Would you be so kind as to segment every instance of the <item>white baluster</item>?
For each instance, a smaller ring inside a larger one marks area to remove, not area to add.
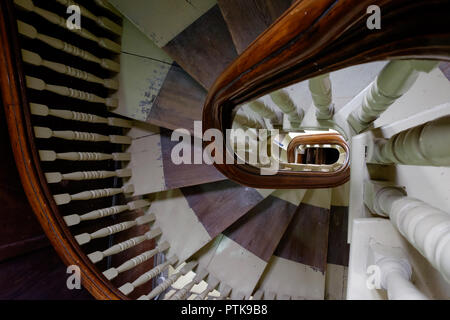
[[[332,88],[330,79],[329,74],[325,74],[314,78],[309,81],[309,86],[313,101],[314,104],[317,109],[316,116],[318,120],[329,120],[333,118],[334,112],[334,106],[332,103]]]
[[[154,268],[138,277],[136,280],[131,283],[130,282],[126,283],[119,288],[119,289],[123,294],[128,295],[132,292],[138,287],[146,283],[161,273],[165,270],[170,266],[174,265],[178,260],[178,257],[174,256],[170,258],[165,262],[155,267]]]
[[[68,194],[62,194],[54,195],[54,199],[57,205],[62,205],[70,203],[72,201],[83,201],[101,198],[110,197],[122,193],[126,194],[130,194],[134,192],[134,185],[128,185],[121,188],[112,188],[93,190],[86,191],[72,195]]]
[[[184,300],[191,292],[192,288],[196,285],[197,285],[202,281],[208,276],[208,271],[204,269],[200,269],[202,270],[198,270],[192,281],[191,281],[187,284],[181,289],[176,292],[170,299],[171,300]]]
[[[109,142],[115,144],[131,144],[132,140],[131,138],[126,136],[112,135],[107,136],[95,133],[86,132],[70,131],[71,130],[63,131],[54,131],[49,128],[43,127],[34,127],[35,137],[42,139],[57,138],[74,141],[97,142]]]
[[[126,241],[117,244],[112,246],[103,252],[99,251],[94,252],[88,255],[89,259],[94,263],[97,263],[101,261],[106,257],[114,255],[122,252],[138,245],[145,241],[154,239],[158,236],[160,236],[162,232],[160,228],[155,229],[150,231],[141,236],[134,237]]]
[[[57,153],[55,151],[47,150],[40,150],[39,155],[41,160],[46,162],[51,161],[61,160],[74,161],[103,161],[107,160],[122,161],[131,161],[131,153],[121,153],[105,154],[101,153],[81,152]]]
[[[36,53],[26,50],[22,49],[22,56],[24,62],[35,66],[42,66],[59,73],[70,76],[75,78],[94,83],[100,84],[109,89],[118,90],[119,84],[117,80],[111,79],[103,79],[85,71],[81,70],[68,66],[64,64],[58,63],[43,59]]]
[[[373,150],[369,150],[369,162],[387,164],[396,163],[394,164],[417,165],[442,166],[450,166],[450,149],[447,137],[450,137],[450,115],[401,132],[389,139],[376,139]]]
[[[154,249],[145,252],[125,262],[116,268],[111,268],[103,272],[104,276],[109,280],[116,278],[120,273],[130,270],[135,267],[150,259],[157,254],[164,252],[168,250],[170,246],[168,242],[165,242],[160,245]]]
[[[258,100],[254,100],[256,101],[251,102],[248,104],[249,108],[264,118],[269,120],[273,122],[277,120],[277,116],[275,112],[268,106],[262,101]]]
[[[38,7],[34,5],[32,0],[14,0],[14,3],[20,8],[29,12],[33,12],[50,22],[80,35],[80,36],[84,38],[98,43],[99,46],[115,53],[120,53],[121,49],[120,45],[109,39],[105,38],[100,38],[96,36],[84,28],[78,29],[71,29],[67,28],[67,23],[65,18],[61,17],[54,13],[43,9]]]
[[[304,116],[304,112],[301,108],[300,113],[297,107],[289,95],[285,90],[280,90],[273,92],[270,96],[272,100],[283,113],[288,117],[288,121],[290,122],[290,126],[294,128],[299,127],[301,123]]]
[[[450,215],[419,200],[407,197],[404,189],[372,181],[367,181],[365,185],[364,196],[364,201],[367,207],[373,212],[380,215],[388,216],[393,224],[402,235],[438,270],[439,270],[448,283],[450,280]]]
[[[420,72],[429,72],[437,66],[438,62],[422,60],[395,60],[390,62],[385,66],[371,86],[363,101],[362,106],[351,113],[347,120],[356,133],[359,133],[366,129],[391,105],[398,99],[404,95],[412,86],[418,78]]]
[[[93,62],[98,64],[105,69],[116,72],[120,72],[120,68],[119,64],[109,59],[101,59],[86,51],[78,48],[68,43],[63,41],[37,32],[36,28],[28,24],[18,20],[18,27],[19,33],[31,39],[37,39],[56,49],[61,50],[67,53],[81,58],[88,61]]]
[[[153,289],[148,295],[144,295],[139,298],[139,300],[150,300],[154,298],[162,293],[166,290],[182,276],[186,275],[187,273],[191,271],[196,267],[198,263],[196,261],[192,261],[183,266],[180,271],[173,274],[167,279],[162,283]]]
[[[146,200],[138,200],[127,203],[129,204],[116,206],[102,209],[98,209],[82,215],[75,214],[66,216],[63,216],[67,226],[72,226],[80,224],[83,221],[87,221],[94,220],[114,215],[127,211],[132,211],[140,209],[146,207],[150,206],[150,202]]]
[[[105,17],[99,17],[95,15],[88,10],[84,7],[71,0],[55,0],[64,6],[68,7],[72,5],[75,5],[80,7],[81,15],[97,23],[97,24],[105,29],[110,31],[120,36],[122,35],[122,27],[118,25],[109,19]]]
[[[132,221],[128,221],[110,226],[99,230],[91,234],[85,233],[75,236],[75,238],[79,245],[83,245],[88,243],[94,239],[102,238],[114,234],[118,233],[131,228],[135,226],[138,226],[150,223],[155,221],[155,214],[146,214],[139,217]]]
[[[113,98],[102,98],[91,93],[78,90],[62,86],[53,85],[47,84],[42,80],[37,78],[26,76],[26,82],[28,88],[40,91],[49,91],[63,96],[93,103],[105,104],[107,106],[115,109],[118,105],[118,100]]]
[[[241,126],[241,127],[248,128],[255,128],[257,129],[262,128],[262,125],[257,121],[244,114],[236,114],[236,116],[234,118],[234,122]]]
[[[124,119],[116,118],[112,117],[106,118],[91,114],[82,113],[68,110],[51,109],[44,105],[40,104],[30,103],[30,110],[33,115],[42,116],[51,116],[67,120],[70,120],[84,122],[100,124],[106,124],[110,126],[116,127],[127,128],[132,128],[133,124],[132,121]]]
[[[220,281],[210,275],[208,279],[208,284],[206,289],[197,296],[194,300],[205,300],[211,292],[215,290],[219,285]]]
[[[387,290],[389,300],[427,300],[428,298],[415,287],[411,281],[412,268],[404,251],[400,248],[389,247],[376,242],[373,238],[369,243],[369,257],[368,261],[369,265],[379,266],[380,274],[380,282],[381,288]]]
[[[90,180],[105,179],[113,177],[126,178],[131,177],[132,173],[131,169],[121,169],[114,171],[94,171],[76,172],[63,174],[58,172],[45,173],[46,179],[49,184],[55,183],[59,183],[62,181],[81,181]]]

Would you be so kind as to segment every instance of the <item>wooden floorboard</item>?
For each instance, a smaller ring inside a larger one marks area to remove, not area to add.
[[[147,122],[158,126],[173,130],[180,128],[188,129],[192,134],[194,127],[194,121],[202,121],[202,112],[207,93],[205,89],[178,65],[172,65],[160,90],[156,100],[151,109]]]
[[[238,56],[229,31],[218,6],[216,5],[208,11],[162,48],[176,62],[195,79],[207,89],[210,88],[216,79],[229,64]]]
[[[224,234],[229,238],[236,242],[246,249],[254,254],[264,261],[268,262],[273,254],[293,217],[297,210],[297,207],[288,202],[272,196],[269,196],[255,207],[247,214],[232,225]]]
[[[240,218],[256,205],[264,199],[255,189],[245,187],[228,180],[218,182],[190,187],[181,189],[181,190],[189,204],[211,237],[214,238]]]
[[[348,206],[331,206],[330,213],[329,233],[328,242],[328,257],[327,259],[328,263],[336,264],[337,265],[348,266],[350,245],[347,243],[348,221]]]
[[[275,252],[276,256],[280,257],[311,266],[323,272],[326,270],[329,226],[329,220],[330,210],[302,203],[291,222]]]
[[[212,165],[202,164],[183,164],[177,165],[173,163],[171,156],[172,150],[179,142],[177,141],[171,141],[171,130],[161,129],[161,145],[164,175],[167,190],[183,187],[196,185],[218,181],[227,179]],[[192,155],[194,152],[192,148]]]
[[[218,0],[218,3],[229,28],[233,41],[239,54],[243,52],[249,45],[289,8],[292,2],[291,0]]]

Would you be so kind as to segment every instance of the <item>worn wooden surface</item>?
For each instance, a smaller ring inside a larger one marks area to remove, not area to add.
[[[201,184],[224,180],[226,179],[221,173],[217,171],[213,165],[202,164],[185,164],[175,165],[172,160],[171,155],[173,147],[180,142],[175,141],[171,141],[171,131],[163,129],[161,131],[161,145],[164,173],[164,177],[167,191],[168,190],[181,187]],[[194,159],[194,147],[192,153],[192,163]]]
[[[270,196],[252,209],[249,213],[232,225],[229,229],[224,232],[224,235],[241,245],[242,247],[251,252],[266,262],[270,259],[298,208],[291,203],[272,196]]]
[[[328,240],[328,253],[327,262],[330,263],[343,266],[348,266],[350,246],[347,242],[348,222],[348,206],[331,206],[330,211],[329,233]]]
[[[218,3],[231,34],[234,43],[239,54],[243,52],[248,46],[278,18],[288,9],[292,2],[292,0],[219,0]]]
[[[207,93],[205,89],[200,85],[178,65],[172,65],[168,73],[156,99],[150,111],[147,122],[162,127],[173,130],[180,128],[188,129],[192,134],[194,131],[194,121],[202,121],[202,112]]]
[[[219,182],[211,183],[181,189],[181,190],[192,209],[209,234],[212,239],[217,236],[234,222],[243,216],[258,203],[264,199],[256,190],[239,185],[229,180]]]
[[[313,267],[324,273],[326,269],[328,241],[329,217],[329,210],[324,208],[313,206],[308,204],[302,203],[299,207],[288,228],[284,234],[274,254],[277,256]]]
[[[213,83],[222,72],[237,56],[229,31],[217,4],[178,35],[167,44],[163,48],[182,68],[207,89],[211,87]]]

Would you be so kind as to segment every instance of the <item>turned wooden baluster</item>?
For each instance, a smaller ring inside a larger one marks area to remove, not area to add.
[[[251,102],[248,104],[249,108],[264,118],[269,120],[269,121],[273,122],[277,120],[277,114],[268,106],[262,101],[258,100],[254,100],[256,101]]]
[[[59,172],[44,173],[48,183],[58,183],[62,181],[85,181],[90,180],[105,179],[113,177],[123,178],[127,178],[131,177],[132,173],[132,169],[119,169],[115,171],[93,171],[75,172],[63,174]]]
[[[374,239],[370,239],[369,246],[369,252],[368,267],[371,265],[379,267],[381,280],[380,282],[381,288],[387,290],[389,300],[427,300],[428,298],[414,286],[411,280],[412,268],[403,249],[386,246],[376,242]]]
[[[86,191],[72,195],[68,194],[62,194],[54,195],[54,199],[57,205],[62,205],[67,204],[73,201],[82,201],[95,199],[109,197],[122,193],[126,194],[130,194],[134,192],[134,185],[128,185],[121,188],[112,188],[93,190]]]
[[[208,276],[208,271],[204,269],[200,269],[202,270],[198,270],[196,274],[192,280],[181,289],[179,290],[174,294],[170,297],[170,300],[184,300],[191,292],[192,288],[196,285],[197,285],[202,281]]]
[[[407,197],[404,189],[393,186],[387,186],[377,182],[371,181],[367,181],[365,185],[364,196],[364,202],[373,212],[380,215],[389,217],[392,223],[403,236],[438,270],[439,270],[448,283],[450,280],[450,215],[417,199]]]
[[[132,143],[132,139],[126,136],[112,135],[107,136],[95,133],[86,132],[70,131],[54,131],[49,128],[43,127],[34,127],[34,132],[36,138],[44,139],[57,138],[74,141],[97,142],[109,142],[115,144],[128,144],[128,145]]]
[[[52,161],[60,160],[75,161],[103,161],[107,160],[122,161],[131,161],[131,153],[120,153],[106,154],[102,153],[82,152],[55,153],[55,151],[47,150],[40,150],[39,153],[40,159],[45,162]]]
[[[132,128],[133,122],[129,120],[111,117],[106,118],[91,114],[82,113],[68,110],[51,109],[44,105],[40,104],[30,103],[30,110],[33,115],[42,116],[51,116],[67,120],[70,120],[84,122],[100,124],[106,124],[113,127]]]
[[[370,153],[368,162],[374,163],[391,164],[419,165],[438,166],[450,166],[450,149],[448,140],[450,136],[450,115],[398,133],[389,139],[377,139],[373,146],[373,150],[369,150]]]
[[[262,128],[262,126],[259,122],[244,114],[237,114],[234,119],[234,122],[238,124],[240,126],[244,128],[254,128],[258,129]]]
[[[210,275],[208,279],[208,284],[206,289],[198,295],[197,296],[194,300],[203,300],[207,299],[208,295],[213,291],[219,286],[220,282],[219,280],[215,278]]]
[[[174,265],[178,260],[178,258],[179,257],[173,256],[170,258],[165,262],[155,267],[154,268],[138,277],[136,280],[131,283],[130,282],[126,283],[119,288],[119,289],[123,294],[127,295],[134,291],[135,289],[136,288],[146,283],[161,273],[165,270],[170,266]]]
[[[138,200],[127,203],[126,205],[120,205],[102,209],[98,209],[82,215],[75,214],[66,216],[63,216],[67,226],[72,226],[77,225],[84,221],[94,220],[114,215],[127,211],[132,211],[140,209],[146,207],[150,206],[150,202],[146,200]]]
[[[122,34],[122,27],[105,17],[99,17],[95,15],[88,10],[84,7],[71,0],[57,0],[55,1],[67,7],[71,5],[76,5],[80,7],[81,15],[97,23],[97,24],[105,29],[110,31],[114,33],[119,36],[123,35]]]
[[[115,53],[120,53],[121,49],[120,45],[109,39],[96,36],[84,28],[78,29],[72,29],[67,28],[67,23],[66,18],[61,17],[55,13],[45,10],[34,5],[32,0],[14,0],[14,3],[20,8],[29,12],[33,12],[50,22],[80,35],[82,37],[89,40],[96,42],[99,46]]]
[[[316,116],[318,120],[329,120],[333,118],[334,112],[334,106],[332,103],[332,88],[330,79],[329,74],[325,74],[312,79],[309,82],[309,86],[313,101],[314,104],[317,109]]]
[[[37,78],[26,76],[26,82],[28,88],[40,91],[49,91],[54,93],[60,95],[93,103],[105,104],[107,106],[115,109],[118,105],[118,100],[113,98],[103,98],[98,96],[91,93],[78,90],[62,86],[47,84],[42,80]]]
[[[304,116],[304,112],[301,108],[300,113],[297,107],[289,95],[285,90],[280,90],[273,92],[270,96],[272,100],[281,111],[288,117],[288,121],[290,122],[290,126],[294,128],[299,127],[301,123]]]
[[[18,30],[20,34],[31,39],[37,39],[56,49],[61,50],[71,55],[76,56],[88,61],[93,62],[98,64],[105,69],[116,72],[120,72],[120,68],[119,64],[109,59],[101,59],[86,51],[78,48],[70,44],[58,39],[42,34],[37,32],[36,28],[28,24],[18,20]]]
[[[24,62],[35,66],[42,66],[59,73],[70,76],[75,78],[94,83],[100,84],[109,89],[118,90],[119,84],[117,80],[109,79],[103,79],[85,71],[81,70],[68,66],[64,64],[58,63],[43,59],[36,53],[26,50],[22,49],[22,56]]]
[[[102,273],[109,281],[117,277],[121,273],[132,269],[155,256],[156,254],[164,252],[168,250],[170,246],[168,242],[164,242],[152,250],[147,251],[125,262],[116,268],[111,268]]]
[[[128,221],[110,226],[99,230],[91,234],[85,233],[75,236],[75,238],[79,245],[83,245],[88,243],[94,239],[102,238],[111,235],[118,233],[131,228],[135,226],[138,226],[150,223],[155,221],[155,214],[145,214],[139,217],[132,221]]]
[[[114,255],[122,252],[138,245],[145,241],[153,239],[161,235],[162,232],[160,228],[153,229],[141,236],[134,237],[126,241],[117,244],[112,246],[106,250],[102,251],[97,251],[87,255],[88,257],[93,263],[97,263],[101,261],[106,257]]]
[[[224,285],[223,288],[220,288],[220,296],[216,299],[219,300],[224,300],[228,299],[231,293],[232,289],[230,286],[226,285]]]
[[[420,72],[429,72],[438,65],[438,62],[421,60],[396,60],[388,63],[383,69],[371,85],[369,90],[366,95],[361,106],[350,114],[347,120],[356,133],[359,133],[366,129],[391,105],[398,99],[404,95],[412,86],[418,78]]]
[[[166,290],[182,276],[186,275],[187,273],[191,271],[196,267],[198,263],[196,261],[192,261],[183,266],[180,271],[173,274],[162,283],[153,289],[148,295],[144,295],[139,298],[139,300],[150,300],[154,298],[162,293]]]

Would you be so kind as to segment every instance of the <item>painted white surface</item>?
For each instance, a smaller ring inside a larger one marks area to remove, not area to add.
[[[175,37],[210,9],[216,4],[216,0],[166,0],[162,1],[154,0],[121,0],[109,0],[114,7],[130,20],[148,37],[160,47],[162,47]]]
[[[189,205],[187,201],[179,189],[169,191],[156,194],[148,211],[156,215],[155,227],[160,227],[162,231],[162,236],[160,241],[168,241],[171,246],[167,254],[169,256],[175,255],[179,258],[179,262],[183,262],[194,254],[198,250],[212,240],[211,238]]]
[[[325,284],[325,275],[309,266],[273,255],[258,285],[258,290],[263,290],[266,292],[275,292],[277,296],[288,295],[292,297],[319,300],[324,300]]]

